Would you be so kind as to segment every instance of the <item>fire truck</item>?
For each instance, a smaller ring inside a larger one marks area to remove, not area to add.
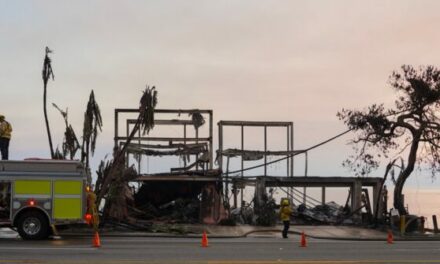
[[[13,161],[0,161],[0,226],[16,228],[17,231],[23,239],[47,239],[56,225],[63,225],[83,223],[88,223],[91,217],[88,212],[87,203],[87,199],[89,188],[90,177],[81,162],[75,161],[43,160],[33,159],[35,160]]]

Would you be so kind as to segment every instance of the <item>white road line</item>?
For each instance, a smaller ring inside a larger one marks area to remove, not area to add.
[[[91,247],[0,247],[0,250],[22,250],[20,251],[27,250],[32,250],[36,251],[43,250],[82,250],[93,251],[98,249]]]

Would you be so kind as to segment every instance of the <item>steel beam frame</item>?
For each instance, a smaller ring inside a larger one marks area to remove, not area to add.
[[[208,169],[212,171],[213,167],[213,110],[185,109],[155,109],[154,113],[157,115],[164,114],[189,114],[197,112],[208,117],[209,133],[208,137],[199,137],[198,129],[194,128],[195,132],[195,137],[187,137],[187,126],[193,125],[192,120],[172,119],[167,119],[163,118],[155,120],[155,125],[159,126],[178,125],[183,127],[183,137],[155,137],[141,136],[139,132],[138,137],[133,137],[133,140],[136,140],[140,144],[146,141],[163,142],[176,142],[186,144],[187,142],[200,143],[207,143],[209,148],[208,152],[209,154],[209,160]],[[124,119],[125,123],[126,132],[125,136],[119,134],[120,123],[121,119],[121,114],[134,114],[139,113],[139,109],[125,108],[115,108],[114,125],[114,147],[118,148],[119,144],[127,140],[130,130],[130,125],[135,124],[136,120],[134,119]]]

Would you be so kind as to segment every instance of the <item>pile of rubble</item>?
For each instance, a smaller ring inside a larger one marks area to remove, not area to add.
[[[136,208],[136,218],[147,220],[151,220],[178,223],[200,223],[200,201],[199,197],[203,185],[199,183],[178,183],[156,182],[154,183],[143,184],[134,196]]]
[[[350,213],[350,208],[341,206],[336,203],[332,201],[327,203],[323,205],[318,205],[312,208],[308,208],[303,204],[299,205],[296,209],[297,215],[303,220],[307,222],[316,222],[328,224],[336,224],[340,223],[349,224],[353,223],[352,220],[346,218]]]
[[[344,207],[332,201],[327,203],[324,205],[319,205],[312,207],[308,207],[302,204],[293,208],[294,210],[294,214],[293,221],[300,223],[329,224],[353,224],[353,221],[349,218],[351,209],[348,207]],[[270,209],[273,213],[268,214],[267,210],[263,210],[264,214],[262,215],[258,215],[250,204],[245,204],[243,207],[231,209],[230,216],[234,223],[240,224],[259,225],[268,225],[275,224],[276,218],[274,220],[274,216],[278,216],[278,209],[274,206],[270,207]]]

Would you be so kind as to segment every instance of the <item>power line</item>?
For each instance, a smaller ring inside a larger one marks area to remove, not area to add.
[[[305,195],[306,199],[306,204],[305,204],[307,208],[311,209],[316,206],[321,204],[321,202],[314,198],[309,195]],[[286,193],[288,197],[294,200],[300,204],[303,204],[303,201],[302,201],[294,195],[287,192],[284,188],[280,187],[277,187],[281,190],[285,193]],[[340,207],[329,204],[326,204],[324,205],[328,207],[337,210],[339,210],[339,208]],[[299,193],[302,197],[304,194],[304,193],[294,188],[293,187],[293,191]],[[310,203],[313,206],[309,206]]]
[[[349,129],[333,137],[313,146],[308,148],[304,150],[301,150],[285,157],[275,160],[257,165],[250,167],[233,171],[228,172],[228,174],[231,174],[245,171],[250,170],[268,165],[278,162],[279,162],[297,155],[301,154],[306,153],[306,152],[321,146],[342,136],[346,134],[351,131],[353,129]]]

